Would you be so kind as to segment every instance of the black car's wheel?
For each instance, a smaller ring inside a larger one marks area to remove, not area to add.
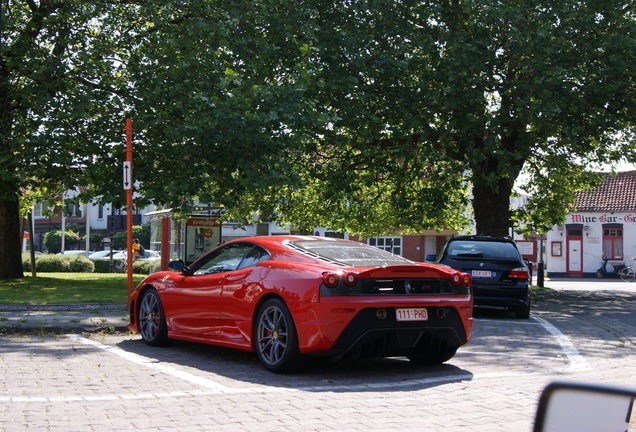
[[[518,308],[515,310],[515,314],[516,318],[521,319],[529,319],[530,315],[530,306],[525,306],[523,307]]]
[[[515,309],[514,308],[515,316],[516,318],[521,319],[529,319],[530,315],[531,303],[531,297],[530,290],[527,295],[526,302],[526,306],[522,306]]]
[[[270,299],[263,304],[257,314],[255,325],[255,348],[259,360],[267,370],[277,373],[290,372],[296,370],[300,365],[301,356],[299,350],[296,329],[291,314],[282,300],[278,299]]]
[[[139,303],[138,314],[138,325],[139,331],[145,343],[151,346],[159,346],[166,345],[169,340],[167,334],[167,325],[161,301],[156,290],[152,289],[147,289],[143,294]]]

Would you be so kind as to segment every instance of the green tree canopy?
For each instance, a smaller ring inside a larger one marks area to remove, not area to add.
[[[383,216],[389,222],[386,226],[457,226],[458,214],[469,187],[477,233],[507,236],[513,220],[509,205],[515,182],[523,171],[526,191],[533,196],[526,210],[515,214],[527,228],[543,231],[562,220],[575,191],[593,185],[597,178],[585,171],[591,165],[626,159],[635,162],[636,78],[636,22],[634,3],[619,1],[520,1],[460,1],[342,2],[318,7],[314,59],[320,72],[315,89],[320,106],[333,121],[317,143],[317,161],[303,178],[310,185],[301,192],[315,215],[342,215],[332,209],[331,196],[347,211],[338,228],[358,230]]]
[[[47,232],[44,237],[44,245],[48,252],[49,253],[56,254],[61,252],[62,240],[62,232],[59,230]],[[80,240],[79,234],[74,231],[70,230],[65,230],[64,235],[65,247],[77,245]]]
[[[74,186],[83,186],[83,198],[124,204],[121,180],[124,117],[134,118],[134,174],[141,200],[179,207],[194,199],[226,207],[231,217],[246,217],[258,209],[304,228],[318,225],[371,236],[390,229],[455,228],[465,225],[470,202],[479,233],[507,235],[514,216],[525,220],[529,229],[543,230],[562,219],[573,192],[596,181],[585,171],[589,164],[636,158],[634,134],[636,45],[634,3],[615,0],[515,1],[392,1],[358,0],[346,2],[263,0],[168,2],[82,2],[75,0],[15,1],[3,6],[0,57],[0,278],[20,275],[18,198],[23,190],[61,190]],[[510,213],[510,197],[521,172],[532,197],[524,212]]]

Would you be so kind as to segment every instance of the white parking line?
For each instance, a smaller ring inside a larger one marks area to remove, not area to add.
[[[591,369],[588,363],[585,359],[578,351],[571,342],[569,338],[562,333],[554,326],[542,318],[532,315],[533,319],[537,320],[547,331],[555,337],[561,348],[570,361],[570,369],[574,371],[585,370]]]
[[[157,362],[145,357],[114,347],[102,344],[80,336],[75,334],[65,335],[75,341],[83,344],[92,346],[116,355],[134,363],[156,370],[184,381],[189,382],[213,391],[229,393],[235,391],[231,388],[223,385],[217,382],[212,381],[200,376],[197,376]]]
[[[533,314],[530,317],[537,322],[527,321],[515,321],[515,324],[530,325],[539,325],[555,338],[569,362],[571,371],[589,370],[590,366],[583,356],[578,351],[567,336],[566,336],[557,328],[544,319]],[[502,321],[484,319],[480,319],[476,322],[485,323],[496,323],[500,325]],[[533,357],[551,359],[555,358],[548,356],[530,356]],[[516,354],[500,354],[498,355],[515,356]],[[477,354],[480,352],[474,351],[469,354]],[[497,354],[495,353],[484,353],[487,354]]]
[[[212,380],[180,370],[169,365],[160,363],[153,359],[125,351],[117,347],[102,344],[75,334],[67,334],[68,338],[79,343],[103,350],[133,363],[156,370],[162,373],[204,388],[199,390],[151,393],[125,394],[111,394],[84,396],[31,397],[27,396],[0,396],[0,402],[29,402],[33,403],[44,402],[64,402],[83,401],[94,402],[120,400],[133,400],[193,397],[218,394],[263,393],[269,393],[277,391],[293,392],[348,391],[358,391],[379,390],[386,388],[425,386],[466,381],[473,381],[477,379],[489,379],[510,376],[541,375],[551,371],[520,372],[501,372],[473,374],[467,373],[456,375],[435,377],[395,382],[381,382],[347,385],[312,386],[292,388],[274,388],[266,386],[257,386],[233,388]],[[590,369],[589,365],[567,337],[554,326],[542,318],[532,315],[535,322],[527,321],[522,324],[540,325],[556,339],[570,364],[570,371]],[[493,352],[485,353],[487,355],[512,355]],[[475,352],[464,352],[470,355],[476,355],[481,353]],[[530,356],[541,358],[550,358],[541,356]],[[479,320],[483,322],[489,320]]]

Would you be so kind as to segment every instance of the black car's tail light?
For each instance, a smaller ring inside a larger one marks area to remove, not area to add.
[[[514,279],[529,279],[529,277],[527,269],[523,267],[519,267],[519,268],[512,269],[509,274],[509,278]]]

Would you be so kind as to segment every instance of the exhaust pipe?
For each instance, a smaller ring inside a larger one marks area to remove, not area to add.
[[[444,319],[448,312],[447,309],[442,307],[437,309],[436,314],[439,319]]]

